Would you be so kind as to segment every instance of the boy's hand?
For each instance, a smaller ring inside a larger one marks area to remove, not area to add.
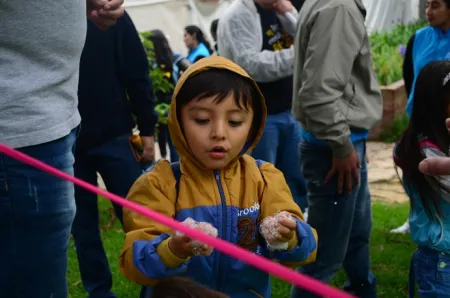
[[[287,242],[291,240],[294,236],[296,231],[297,226],[297,222],[295,220],[287,218],[282,218],[279,220],[279,224],[277,228],[279,235],[277,238],[277,241],[282,242]]]
[[[207,256],[211,254],[213,248],[204,244],[197,248],[193,247],[191,242],[191,238],[184,236],[179,236],[173,235],[170,240],[168,244],[170,249],[173,254],[182,259],[185,259],[192,256],[197,255],[203,255]]]
[[[116,23],[117,20],[124,14],[124,10],[123,6],[124,0],[87,0],[87,15],[90,20],[97,25],[100,29],[105,30]]]

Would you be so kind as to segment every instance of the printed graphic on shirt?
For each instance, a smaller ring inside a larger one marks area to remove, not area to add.
[[[265,33],[265,34],[268,38],[268,43],[272,49],[274,51],[278,51],[283,49],[288,48],[293,44],[293,37],[288,34],[285,29],[280,26],[280,24],[272,24],[274,25],[270,25],[270,27]]]
[[[259,228],[257,224],[259,216],[260,205],[257,201],[254,205],[248,208],[239,209],[237,213],[238,217],[237,227],[239,235],[238,236],[238,241],[237,245],[241,247],[249,250],[253,250],[257,247],[259,242],[258,235],[258,230]]]

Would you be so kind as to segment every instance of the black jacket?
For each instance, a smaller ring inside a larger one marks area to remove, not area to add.
[[[135,125],[132,114],[136,116],[138,127],[141,135],[146,136],[153,135],[157,118],[153,113],[154,105],[152,84],[149,75],[149,67],[147,57],[138,33],[129,15],[125,13],[114,26],[105,31],[99,29],[89,21],[86,41],[80,62],[80,74],[78,90],[79,100],[79,110],[82,118],[80,134],[77,144],[77,150],[88,149],[98,146],[123,134],[130,133]]]

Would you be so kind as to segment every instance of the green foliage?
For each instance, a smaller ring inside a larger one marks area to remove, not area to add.
[[[149,74],[152,81],[154,94],[155,96],[155,100],[157,100],[157,93],[164,94],[170,93],[174,89],[174,85],[170,81],[166,79],[165,71],[160,67],[156,65],[156,60],[153,43],[150,39],[151,32],[144,32],[140,34],[142,43],[147,54],[147,58],[149,62],[150,70]]]
[[[396,115],[392,128],[388,131],[384,132],[380,135],[380,140],[384,142],[389,142],[389,143],[398,141],[401,136],[406,129],[408,125],[409,120],[406,114]]]
[[[375,70],[377,74],[380,85],[388,85],[402,79],[402,73],[403,57],[401,53],[412,35],[419,29],[427,25],[426,21],[421,20],[407,25],[399,24],[392,30],[373,33],[370,37],[371,49],[372,57]]]

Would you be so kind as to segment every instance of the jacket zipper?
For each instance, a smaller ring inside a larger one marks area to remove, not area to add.
[[[220,177],[220,172],[217,170],[214,171],[216,181],[218,188],[221,200],[222,210],[222,237],[224,240],[228,240],[227,233],[227,208],[226,201]],[[217,256],[217,264],[218,281],[216,285],[217,290],[221,291],[222,281],[222,272],[221,268],[222,255],[218,251]]]

